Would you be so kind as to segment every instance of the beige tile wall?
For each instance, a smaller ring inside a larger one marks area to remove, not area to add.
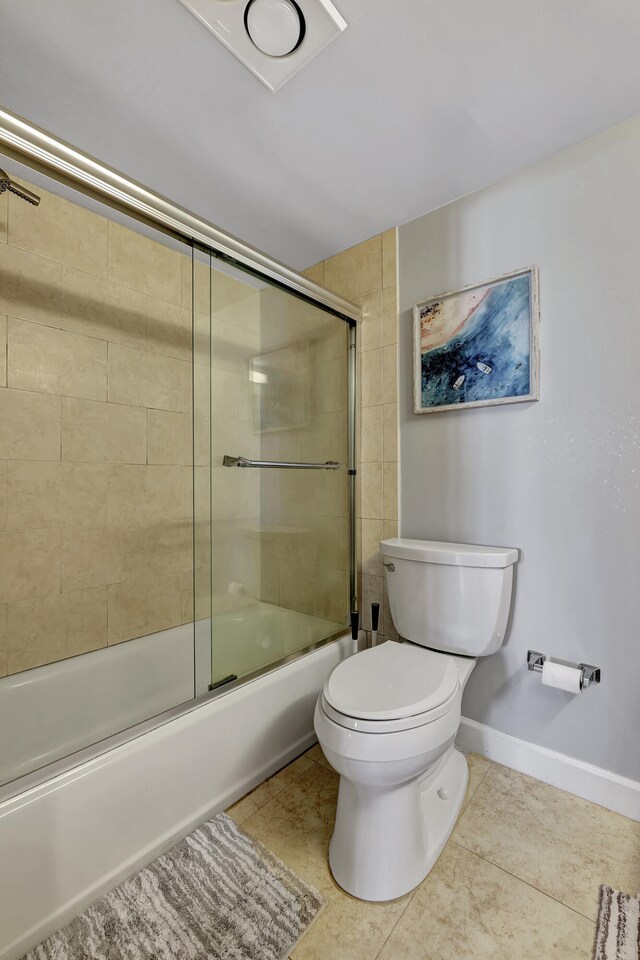
[[[262,458],[269,460],[316,462],[338,460],[344,465],[341,471],[263,471],[262,484],[261,538],[262,600],[338,623],[345,623],[348,604],[346,467],[347,453],[347,327],[342,321],[273,288],[264,290],[261,299],[261,355],[258,368],[267,381],[258,385]]]
[[[224,454],[256,459],[260,458],[260,433],[254,418],[254,383],[250,378],[252,358],[260,352],[260,291],[251,286],[214,268],[212,272],[211,382],[212,494],[212,555],[213,613],[222,612],[261,595],[260,543],[259,539],[261,471],[222,467]]]
[[[179,624],[192,618],[192,488],[193,480],[191,328],[192,267],[190,258],[38,188],[43,200],[37,209],[5,196],[0,199],[0,676]],[[251,596],[338,621],[343,618],[346,577],[346,474],[233,471],[221,467],[224,453],[269,459],[346,459],[346,329],[312,308],[275,290],[260,290],[201,264],[197,270],[196,309],[208,320],[210,295],[213,301],[211,358],[195,366],[206,397],[211,373],[211,427],[197,437],[195,466],[203,475],[199,498],[208,497],[208,461],[212,458],[212,502],[198,506],[205,529],[210,505],[213,528],[212,570],[203,568],[203,576],[213,581],[214,613]],[[386,602],[376,544],[397,529],[396,278],[396,230],[371,239],[308,270],[309,276],[363,305],[365,318],[359,332],[360,392],[359,524],[361,594],[366,626],[370,601]],[[251,370],[256,358],[265,356],[280,375],[281,391],[270,398],[271,415]],[[284,407],[297,422],[283,426],[277,417]],[[387,609],[380,630],[393,635]],[[200,596],[211,593],[203,582]]]
[[[306,276],[363,306],[364,318],[358,335],[359,351],[359,587],[365,627],[370,628],[370,603],[378,600],[382,608],[380,635],[395,636],[384,590],[383,570],[377,555],[380,539],[397,535],[398,465],[397,404],[396,392],[397,338],[396,230],[392,229],[306,270]],[[262,599],[338,621],[343,618],[346,576],[346,473],[275,473],[262,476]],[[288,426],[265,423],[261,448],[265,459],[320,460],[346,457],[346,329],[309,307],[270,289],[263,293],[261,305],[262,334],[261,349],[272,369],[279,372],[290,393],[279,398],[281,407],[300,411]]]
[[[379,631],[381,637],[396,637],[388,606],[381,562],[378,556],[379,540],[397,535],[398,522],[397,291],[397,230],[393,228],[312,267],[306,275],[337,293],[362,305],[364,316],[358,332],[359,358],[359,462],[358,466],[359,492],[359,592],[364,628],[370,630],[370,608],[372,601],[382,604]]]
[[[8,193],[4,192],[0,197],[0,242],[7,242],[7,222],[8,200]]]
[[[43,202],[36,209],[12,196],[0,198],[0,676],[177,625],[192,618],[192,541],[191,258],[37,187]],[[199,453],[201,463],[208,461],[208,449]]]

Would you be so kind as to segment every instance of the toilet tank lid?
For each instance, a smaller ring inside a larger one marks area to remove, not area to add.
[[[451,543],[403,538],[392,538],[380,542],[380,554],[385,557],[433,563],[462,566],[504,568],[515,563],[518,558],[518,550],[513,548]]]

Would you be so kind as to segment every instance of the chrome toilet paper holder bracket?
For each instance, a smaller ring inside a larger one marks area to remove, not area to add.
[[[544,662],[548,659],[552,662],[558,663],[581,670],[580,689],[586,689],[591,683],[601,683],[601,669],[594,665],[583,663],[572,663],[567,661],[548,658],[543,654],[537,651],[529,650],[527,656],[528,670],[538,672],[542,672]]]

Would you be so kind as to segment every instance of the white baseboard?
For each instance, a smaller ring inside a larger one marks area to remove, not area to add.
[[[640,822],[640,782],[626,778],[607,770],[535,744],[514,737],[463,716],[457,739],[458,746],[467,751],[476,753],[523,773]]]

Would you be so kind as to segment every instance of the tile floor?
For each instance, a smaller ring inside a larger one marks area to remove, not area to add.
[[[590,960],[600,882],[635,894],[640,888],[640,824],[476,755],[469,755],[470,779],[463,810],[450,840],[430,874],[415,891],[398,900],[382,904],[365,903],[348,896],[333,882],[326,857],[334,819],[338,779],[317,745],[227,810],[246,832],[264,844],[326,898],[326,908],[291,954],[291,960],[496,960]]]

